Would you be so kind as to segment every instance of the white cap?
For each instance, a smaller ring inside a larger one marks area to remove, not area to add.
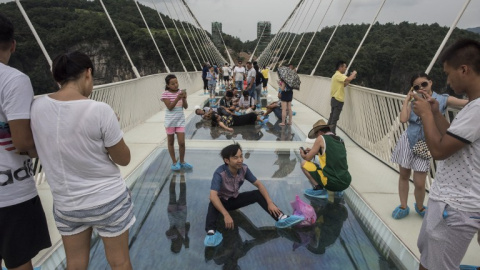
[[[200,109],[200,106],[199,105],[195,105],[194,109],[195,107],[195,110]]]

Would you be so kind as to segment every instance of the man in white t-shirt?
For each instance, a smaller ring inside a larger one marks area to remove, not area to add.
[[[230,83],[230,75],[232,71],[231,68],[230,68],[228,63],[224,63],[226,64],[222,67],[223,79],[226,85],[229,85]]]
[[[243,82],[245,78],[245,75],[246,71],[242,64],[242,61],[238,61],[238,65],[234,68],[233,72],[233,76],[235,81],[235,85],[238,89],[242,91],[243,89]]]
[[[255,82],[256,76],[256,72],[251,62],[247,62],[247,87],[245,90],[249,92],[250,97],[257,99],[256,94],[255,88],[256,88]]]
[[[480,230],[480,126],[477,119],[480,114],[480,42],[473,40],[459,40],[443,52],[441,59],[447,78],[447,82],[457,94],[465,94],[470,102],[458,113],[450,125],[439,111],[439,103],[424,91],[419,90],[427,98],[417,95],[414,102],[414,111],[422,120],[427,144],[432,156],[436,160],[442,160],[438,165],[435,180],[431,187],[429,195],[428,208],[424,218],[417,244],[421,253],[420,264],[420,269],[459,269],[460,264],[474,235]]]
[[[36,156],[36,152],[30,125],[30,107],[33,100],[33,89],[28,76],[13,68],[7,66],[11,55],[15,51],[16,45],[14,38],[14,28],[12,23],[0,13],[0,263],[4,262],[7,268],[26,269],[32,269],[31,259],[41,250],[51,246],[45,215],[35,185],[33,178],[34,173],[29,155]]]

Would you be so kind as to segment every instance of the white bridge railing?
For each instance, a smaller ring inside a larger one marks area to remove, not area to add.
[[[354,85],[350,85],[346,87],[345,96],[345,104],[337,126],[343,131],[355,142],[367,151],[392,168],[398,171],[398,166],[390,161],[390,157],[398,139],[408,126],[399,122],[399,115],[405,95],[398,94]],[[294,98],[312,109],[328,120],[331,108],[330,103],[331,98],[330,91],[331,79],[323,77],[306,75],[299,74],[302,82],[300,91],[294,91]],[[436,163],[433,160],[431,163],[431,170],[426,185],[428,190],[432,182],[435,174]],[[278,74],[271,72],[269,78],[269,82],[276,88],[278,88],[277,82]],[[449,121],[456,114],[458,110],[450,107],[446,116]],[[311,118],[312,125],[317,119]]]
[[[125,132],[140,124],[164,108],[164,104],[160,99],[161,95],[164,91],[165,87],[165,78],[167,74],[163,73],[115,83],[95,86],[90,98],[94,100],[104,102],[110,105],[119,116],[121,128]],[[197,91],[203,87],[203,82],[201,76],[201,72],[181,72],[176,74],[181,89],[187,89],[187,95]],[[45,181],[45,175],[42,169],[39,160],[35,158],[34,162],[35,180],[38,185]]]

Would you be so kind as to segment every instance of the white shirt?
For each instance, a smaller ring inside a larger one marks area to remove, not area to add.
[[[60,101],[44,96],[35,100],[32,105],[32,120],[31,124],[38,154],[42,162],[53,197],[55,207],[60,210],[69,211],[84,209],[110,202],[125,192],[126,186],[118,168],[108,155],[106,148],[116,145],[122,138],[123,134],[115,114],[108,104],[88,99],[69,101]]]
[[[247,75],[247,84],[249,85],[253,79],[254,81],[256,77],[256,71],[252,66],[252,68],[248,70]]]
[[[26,155],[18,155],[13,145],[8,121],[24,119],[30,119],[30,108],[33,97],[33,89],[29,78],[21,72],[0,62],[0,141],[3,145],[0,145],[0,208],[18,204],[28,200],[36,196],[37,192],[33,178],[33,172],[31,159]]]
[[[478,123],[478,117],[480,114],[480,98],[477,99],[468,103],[457,115],[449,127],[445,136],[452,136],[466,143],[464,147],[443,161],[439,162],[435,180],[432,185],[429,196],[432,200],[443,201],[455,209],[468,212],[480,212],[480,126]]]
[[[244,79],[244,75],[246,70],[245,69],[243,66],[241,67],[236,66],[234,69],[235,79],[235,81],[243,81]]]
[[[230,67],[225,66],[223,67],[222,68],[223,72],[223,76],[229,76],[231,72],[231,71]]]

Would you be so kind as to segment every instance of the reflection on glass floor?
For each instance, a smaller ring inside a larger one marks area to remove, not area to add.
[[[218,219],[218,228],[222,233],[225,240],[216,248],[205,248],[203,244],[205,220],[211,179],[214,171],[222,162],[217,150],[187,150],[186,157],[195,167],[193,171],[173,173],[169,170],[170,160],[167,150],[159,150],[157,155],[150,157],[142,172],[137,175],[137,179],[132,189],[132,195],[137,222],[130,230],[130,253],[134,269],[395,269],[376,250],[342,198],[332,203],[325,200],[311,200],[301,195],[308,184],[299,167],[299,158],[294,151],[272,151],[244,150],[245,162],[256,177],[263,182],[277,206],[288,214],[292,212],[290,203],[298,193],[303,200],[313,206],[318,217],[314,226],[307,228],[277,230],[274,226],[274,221],[259,205],[253,205],[231,212],[235,226],[235,230],[225,230],[222,218]],[[109,269],[106,261],[102,242],[98,241],[92,244],[90,269]],[[255,189],[253,185],[245,182],[240,192]],[[202,163],[210,166],[200,166],[200,159]]]
[[[200,116],[194,116],[188,123],[186,127],[186,139],[211,140],[211,139],[224,140],[230,140],[232,139],[236,141],[247,140],[260,141],[258,140],[267,141],[300,141],[304,140],[300,132],[296,130],[295,126],[288,125],[283,127],[279,126],[280,122],[273,112],[269,116],[269,121],[264,125],[259,125],[233,126],[234,132],[228,132],[219,127],[212,127],[210,121],[202,120]]]

